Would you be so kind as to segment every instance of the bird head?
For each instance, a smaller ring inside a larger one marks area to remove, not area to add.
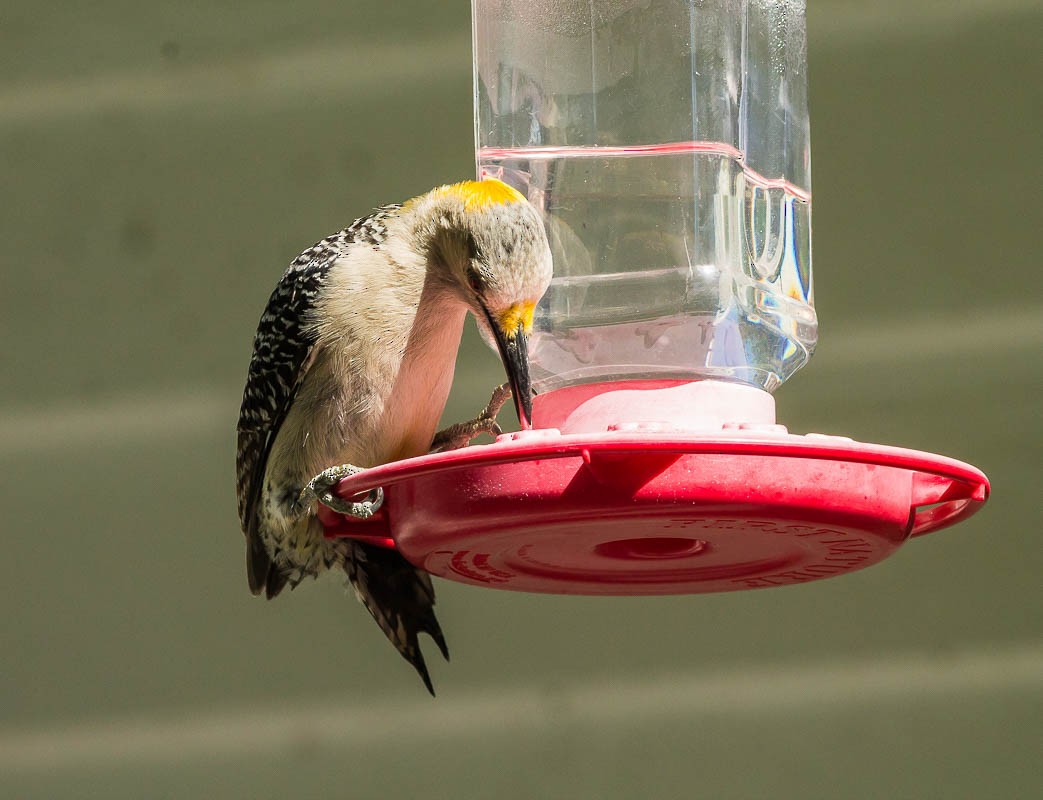
[[[530,427],[532,398],[527,345],[536,306],[547,289],[552,276],[552,258],[543,222],[522,194],[499,180],[485,179],[441,187],[430,192],[437,209],[432,252],[436,254],[449,289],[468,306],[487,342],[496,348],[504,364],[522,428]]]

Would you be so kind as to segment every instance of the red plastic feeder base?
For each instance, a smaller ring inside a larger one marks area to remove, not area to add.
[[[671,424],[643,421],[622,424],[601,433],[571,433],[540,429],[501,436],[496,443],[410,459],[369,469],[343,481],[337,489],[345,497],[380,486],[385,490],[385,505],[373,519],[360,522],[321,508],[328,536],[349,536],[396,547],[411,563],[444,578],[495,588],[564,594],[649,595],[726,591],[801,583],[851,572],[883,560],[909,538],[938,530],[970,516],[985,502],[990,486],[978,469],[943,456],[819,435],[795,436],[771,422],[719,423],[714,431],[673,430]],[[630,384],[630,392],[657,391],[656,412],[663,412],[662,395],[672,384]],[[577,391],[561,389],[550,402],[561,402],[563,392],[572,394],[562,421],[576,420]],[[597,392],[593,387],[579,387],[587,400]]]

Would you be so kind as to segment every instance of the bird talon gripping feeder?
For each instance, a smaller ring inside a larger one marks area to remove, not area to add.
[[[498,437],[497,442],[381,465],[344,479],[336,489],[345,499],[380,486],[387,496],[382,510],[364,522],[321,509],[328,536],[350,536],[394,548],[417,566],[445,578],[503,589],[580,594],[659,594],[722,591],[800,583],[857,570],[885,558],[907,540],[965,519],[986,501],[989,482],[975,467],[937,455],[816,434],[793,435],[776,422],[773,391],[808,361],[817,340],[810,257],[810,180],[804,0],[473,0],[478,171],[521,190],[544,217],[554,256],[555,276],[538,310],[529,349],[535,398],[532,429]]]

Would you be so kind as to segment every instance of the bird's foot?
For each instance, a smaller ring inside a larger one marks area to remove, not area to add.
[[[431,452],[443,452],[464,447],[481,434],[486,433],[496,437],[503,433],[495,418],[511,395],[510,386],[506,383],[496,387],[488,404],[475,418],[469,421],[455,424],[435,434],[431,447]]]
[[[361,472],[362,468],[349,464],[345,464],[327,468],[310,480],[302,491],[297,502],[298,508],[306,508],[315,500],[339,513],[362,519],[367,519],[373,516],[383,503],[383,490],[378,487],[369,491],[364,500],[356,501],[343,499],[333,493],[333,489],[342,479]]]

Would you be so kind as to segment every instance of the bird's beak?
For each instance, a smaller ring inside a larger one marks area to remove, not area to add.
[[[532,395],[527,347],[527,334],[520,323],[513,331],[505,331],[498,320],[483,306],[483,310],[495,338],[496,344],[507,374],[520,424],[523,430],[531,429]]]

